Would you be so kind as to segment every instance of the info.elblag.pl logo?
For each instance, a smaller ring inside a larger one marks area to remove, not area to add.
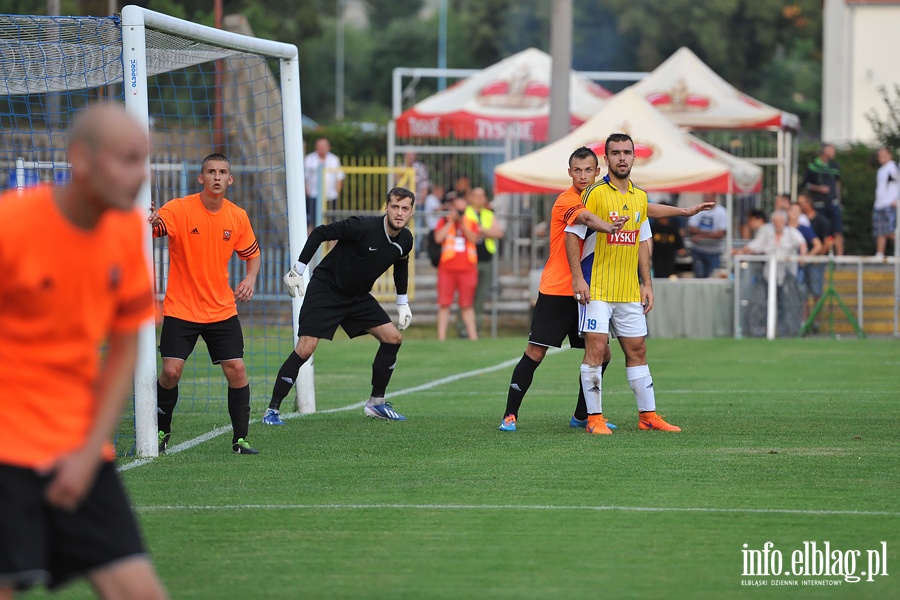
[[[777,585],[839,585],[843,583],[872,582],[878,577],[888,576],[887,563],[887,541],[881,541],[880,546],[873,549],[838,549],[829,542],[804,541],[799,548],[783,551],[775,547],[773,542],[767,540],[760,549],[752,549],[745,543],[741,551],[743,568],[742,577],[751,577],[760,579],[742,579],[742,585],[760,586]]]

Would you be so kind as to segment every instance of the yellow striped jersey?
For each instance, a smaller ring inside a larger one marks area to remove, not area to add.
[[[611,221],[622,215],[630,217],[622,229],[614,234],[598,233],[587,237],[583,249],[581,262],[586,282],[590,287],[591,299],[609,302],[641,302],[638,272],[638,250],[640,242],[651,237],[647,216],[648,197],[646,193],[630,181],[627,193],[623,194],[611,183],[608,175],[583,191],[582,200],[586,208],[599,217]]]

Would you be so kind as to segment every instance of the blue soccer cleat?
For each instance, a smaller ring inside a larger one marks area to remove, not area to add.
[[[579,420],[573,415],[570,420],[569,424],[570,428],[574,428],[578,427],[582,428],[586,428],[587,424],[587,420]],[[606,420],[606,424],[609,429],[617,429],[617,426],[613,424]]]
[[[267,408],[262,418],[262,423],[266,425],[275,426],[279,426],[285,424],[280,417],[280,411],[272,408]]]
[[[398,421],[407,421],[406,417],[394,411],[391,403],[387,402],[386,403],[374,405],[365,405],[364,412],[366,416],[387,420]]]
[[[499,427],[499,431],[508,431],[513,432],[517,431],[516,419],[515,415],[510,414],[505,417],[504,418]]]

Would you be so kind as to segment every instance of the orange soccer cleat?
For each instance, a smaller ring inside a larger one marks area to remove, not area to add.
[[[639,418],[639,430],[655,430],[676,432],[680,432],[681,428],[668,423],[654,411],[640,413]]]
[[[591,434],[611,434],[612,432],[607,425],[606,421],[600,413],[596,415],[588,415],[586,431]]]

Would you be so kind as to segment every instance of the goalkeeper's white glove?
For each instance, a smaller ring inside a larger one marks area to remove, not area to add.
[[[404,294],[402,295],[398,295],[396,299],[398,315],[398,329],[402,331],[409,327],[412,321],[412,314],[409,305],[408,296]]]
[[[303,272],[305,271],[306,265],[297,261],[283,277],[283,283],[286,290],[292,298],[301,297],[304,295],[304,287]]]

